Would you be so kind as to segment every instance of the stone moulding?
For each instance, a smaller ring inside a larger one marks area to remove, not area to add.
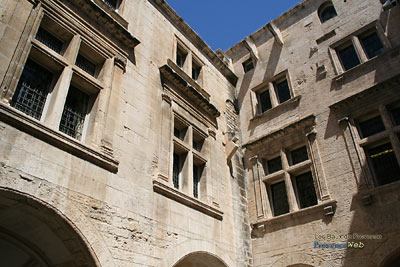
[[[191,86],[189,82],[180,75],[170,67],[171,62],[169,59],[169,64],[164,66],[160,67],[160,71],[161,77],[163,83],[168,83],[172,84],[178,89],[187,97],[191,100],[193,105],[200,107],[210,116],[214,118],[219,117],[220,113],[216,107],[210,103],[208,99],[200,92],[192,86]]]
[[[153,180],[153,187],[154,191],[160,194],[172,199],[185,205],[217,219],[218,220],[223,220],[223,212],[207,204],[185,194],[177,190],[164,182],[160,179],[156,179],[158,180]]]
[[[243,145],[243,147],[247,149],[251,149],[266,143],[267,142],[274,139],[284,135],[293,130],[298,129],[304,127],[315,125],[315,115],[314,114],[308,116],[304,118],[293,122],[288,125],[281,127],[280,129],[274,130],[256,139],[250,141]]]
[[[141,42],[131,35],[131,33],[127,29],[128,23],[118,15],[117,14],[111,15],[109,14],[98,5],[94,2],[89,0],[68,0],[68,2],[72,4],[87,15],[91,19],[96,22],[100,25],[115,38],[124,45],[129,48],[134,48]]]
[[[107,155],[97,151],[62,133],[49,128],[38,121],[24,114],[5,104],[0,102],[0,120],[5,122],[35,137],[84,160],[88,161],[111,172],[116,173],[118,172],[118,168],[119,162],[113,158]]]
[[[323,201],[317,205],[302,209],[291,212],[286,214],[271,218],[260,220],[255,222],[251,224],[253,234],[258,237],[262,237],[268,226],[272,226],[274,224],[280,224],[286,221],[292,220],[296,218],[306,216],[314,213],[318,213],[318,212],[322,213],[326,216],[333,216],[336,210],[337,204],[337,200],[331,200],[327,201]]]

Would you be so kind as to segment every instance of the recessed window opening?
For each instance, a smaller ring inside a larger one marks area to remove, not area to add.
[[[346,46],[338,49],[337,50],[338,55],[344,69],[346,71],[360,64],[360,60],[359,59],[356,51],[352,43],[351,43]]]
[[[40,27],[38,30],[38,31],[35,38],[48,47],[59,54],[61,54],[61,53],[63,46],[64,43],[58,38],[52,34],[48,31]]]
[[[337,13],[332,3],[332,2],[328,1],[330,2],[325,2],[325,3],[321,5],[318,11],[319,16],[321,23],[323,23],[337,16]]]
[[[198,81],[200,77],[201,69],[202,68],[201,65],[194,60],[192,62],[192,79],[196,81]]]
[[[93,76],[95,76],[96,72],[96,64],[84,56],[80,54],[78,54],[75,65],[77,66],[89,74]]]
[[[382,120],[380,116],[375,116],[377,117],[374,117],[365,121],[359,123],[358,126],[359,133],[361,138],[365,138],[373,135],[383,131],[385,130],[385,127]]]
[[[276,172],[282,170],[282,166],[281,157],[279,156],[277,157],[266,161],[265,166],[265,173],[267,174],[271,174]]]
[[[197,165],[193,165],[193,195],[195,198],[199,198],[200,186],[200,182],[202,175],[204,167],[205,166]]]
[[[249,59],[242,63],[243,68],[245,73],[250,71],[250,70],[254,69],[254,64],[252,58],[249,58]]]
[[[270,99],[270,94],[269,90],[266,90],[258,94],[258,99],[259,103],[260,113],[263,113],[268,110],[272,108],[271,97]]]
[[[287,78],[286,80],[285,78],[284,80],[280,81],[274,83],[274,85],[278,99],[279,103],[282,103],[290,99],[291,97],[290,89]]]
[[[60,131],[76,139],[81,140],[83,132],[84,125],[86,114],[87,116],[89,101],[89,95],[75,87],[71,86],[68,93],[65,104],[59,128]]]
[[[285,182],[283,181],[270,185],[271,195],[272,205],[274,216],[278,216],[289,212],[289,207]]]
[[[181,68],[183,68],[184,67],[187,56],[187,52],[182,48],[178,45],[177,47],[176,56],[176,64]]]
[[[291,164],[292,165],[294,165],[305,161],[309,159],[308,158],[307,150],[306,146],[304,146],[290,152]]]
[[[366,153],[369,160],[372,166],[372,170],[375,184],[378,186],[391,183],[400,180],[400,168],[394,152],[391,143],[386,143],[372,148],[366,148]]]
[[[192,145],[193,149],[199,152],[201,152],[204,144],[205,139],[200,134],[195,131],[193,131],[193,137],[192,141],[193,143]]]
[[[117,10],[119,6],[119,0],[103,0],[104,3],[109,7],[114,10]]]
[[[187,137],[188,125],[187,125],[180,120],[176,118],[174,120],[174,136],[179,139],[183,141],[186,141]]]
[[[396,125],[400,125],[400,107],[390,110],[391,117],[393,125],[398,126]]]
[[[19,81],[14,95],[11,102],[11,106],[36,119],[40,120],[42,115],[43,110],[46,100],[51,82],[53,78],[53,74],[39,65],[32,61],[33,60],[28,59],[23,70],[21,77]]]
[[[299,203],[299,205],[301,209],[316,205],[318,204],[318,202],[314,185],[312,173],[311,172],[307,172],[307,173],[302,174],[295,177],[295,185]]]
[[[360,41],[367,56],[369,60],[370,59],[374,57],[383,53],[384,51],[384,47],[377,33],[373,32],[365,36],[360,36]]]

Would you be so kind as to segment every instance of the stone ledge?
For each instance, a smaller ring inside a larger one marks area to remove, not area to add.
[[[271,108],[260,114],[256,114],[253,118],[250,119],[250,121],[255,121],[262,118],[266,117],[267,115],[268,114],[275,110],[282,108],[286,106],[300,102],[301,98],[301,95],[299,95],[284,102],[276,106]]]
[[[160,180],[153,180],[153,187],[154,191],[176,201],[201,212],[205,214],[215,218],[219,220],[223,220],[223,212],[218,209],[212,207],[207,204],[202,202],[179,191],[159,179]]]
[[[295,219],[301,217],[306,217],[311,214],[321,212],[326,216],[333,216],[335,212],[337,204],[337,200],[329,200],[318,204],[318,205],[313,206],[302,209],[282,215],[271,218],[256,221],[256,222],[251,224],[253,234],[257,237],[263,236],[265,232],[267,227],[277,224],[281,224],[287,221]]]
[[[5,122],[39,139],[82,159],[92,163],[111,172],[116,173],[118,172],[118,168],[119,162],[113,158],[109,156],[97,151],[62,133],[49,128],[38,121],[11,107],[6,104],[0,102],[0,120]]]

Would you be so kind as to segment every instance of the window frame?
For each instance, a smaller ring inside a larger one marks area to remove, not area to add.
[[[332,2],[333,1],[327,1],[320,5],[317,12],[321,24],[323,24],[332,19],[338,16],[338,14],[335,7]],[[323,19],[322,14],[329,8],[333,8],[335,15],[332,16],[326,19]]]

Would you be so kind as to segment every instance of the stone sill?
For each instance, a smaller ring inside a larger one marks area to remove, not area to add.
[[[284,102],[276,106],[271,108],[260,114],[256,114],[253,118],[250,119],[250,121],[255,121],[262,118],[266,117],[273,111],[283,107],[286,106],[299,102],[301,98],[301,95],[299,95]]]
[[[261,220],[256,221],[256,223],[252,224],[253,228],[257,228],[260,225],[269,226],[267,225],[279,224],[289,220],[292,220],[298,217],[306,216],[310,214],[319,212],[323,212],[325,213],[326,209],[324,209],[330,206],[335,207],[336,207],[337,201],[335,200],[330,200],[319,203],[318,205],[317,205],[298,210],[293,212],[267,219]],[[332,215],[334,214],[324,214],[326,215],[324,216]]]
[[[113,173],[117,173],[119,162],[112,157],[108,156],[85,145],[77,140],[70,137],[58,131],[53,130],[34,119],[4,103],[0,102],[0,120],[5,122],[39,139],[82,159],[90,162]]]
[[[192,208],[217,219],[222,221],[223,217],[223,213],[222,211],[196,199],[187,195],[176,189],[172,187],[167,183],[158,179],[153,181],[153,187],[154,191],[178,202]]]

